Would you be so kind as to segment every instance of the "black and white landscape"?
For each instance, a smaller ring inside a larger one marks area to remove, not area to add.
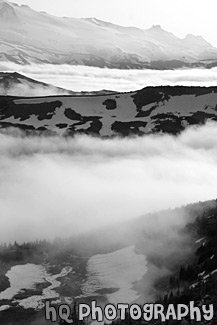
[[[160,25],[155,25],[148,29],[143,30],[133,27],[124,27],[120,26],[94,18],[89,18],[79,19],[63,17],[63,18],[53,16],[43,12],[36,12],[26,5],[20,6],[5,0],[1,1],[0,14],[1,20],[0,24],[1,30],[0,34],[1,38],[1,52],[0,59],[21,64],[32,63],[76,64],[100,67],[118,68],[122,69],[131,68],[155,68],[160,69],[201,66],[210,68],[217,65],[217,49],[210,44],[202,37],[189,34],[183,39],[177,37],[168,31],[163,30]],[[39,33],[40,29],[44,33]]]
[[[208,325],[217,323],[217,184],[217,43],[210,44],[214,34],[208,28],[203,1],[197,1],[197,16],[192,17],[192,29],[189,22],[191,3],[177,14],[171,0],[164,0],[164,13],[157,13],[156,1],[129,0],[124,8],[122,0],[117,0],[115,10],[104,12],[105,0],[94,0],[83,9],[84,0],[80,4],[63,0],[61,9],[58,1],[25,1],[17,0],[13,3],[6,0],[0,0],[0,325],[29,325],[66,324],[60,320],[53,322],[45,320],[45,302],[49,301],[56,306],[66,303],[72,307],[74,323],[84,325],[77,320],[76,306],[80,303],[90,303],[94,299],[102,307],[109,303],[160,303],[164,305],[194,302],[197,306],[214,304],[214,318],[210,321],[202,319],[200,324]],[[178,24],[186,13],[186,36],[176,35],[180,30]],[[124,322],[117,319],[114,324],[148,324],[144,320],[134,321],[127,318]],[[150,10],[148,21],[153,20],[152,26],[137,24]],[[194,324],[187,316],[184,321],[169,320],[165,324]],[[167,19],[170,24],[177,18],[177,26],[167,31]],[[204,35],[194,35],[194,29],[201,30],[201,23],[204,29]],[[152,320],[149,324],[161,324],[161,320]],[[213,19],[210,23],[216,31],[216,23]],[[60,17],[60,9],[65,11],[65,17]],[[96,18],[90,18],[94,9]],[[93,322],[87,318],[85,325]],[[156,16],[160,20],[156,25]]]

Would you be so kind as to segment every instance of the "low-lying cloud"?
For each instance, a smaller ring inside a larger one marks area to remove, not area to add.
[[[151,211],[155,211],[184,204],[217,197],[217,125],[210,123],[204,126],[189,129],[177,137],[166,135],[150,135],[136,138],[114,139],[103,140],[86,136],[78,136],[74,138],[44,137],[25,137],[20,133],[5,132],[0,134],[0,195],[1,217],[0,237],[2,242],[17,240],[21,242],[38,238],[52,238],[58,236],[68,236],[84,232],[121,221],[131,220]]]
[[[74,91],[97,91],[103,89],[117,91],[132,91],[140,89],[146,86],[174,85],[197,86],[215,86],[217,83],[217,68],[209,69],[201,69],[203,68],[193,69],[165,70],[124,70],[92,67],[67,65],[65,64],[61,65],[43,64],[20,65],[9,62],[0,62],[0,71],[6,71],[22,73],[32,78],[60,87]]]
[[[33,87],[27,85],[19,84],[18,85],[14,85],[9,88],[10,89],[4,89],[6,88],[0,86],[0,94],[6,96],[25,96],[23,97],[46,96],[59,95],[61,96],[66,95],[70,95],[70,93],[69,91],[59,90],[58,88],[50,87],[45,87],[37,85],[33,85],[35,86]]]
[[[58,89],[57,87],[48,86],[44,86],[35,84],[25,84],[19,83],[21,84],[11,84],[11,86],[6,88],[5,87],[0,85],[0,95],[7,96],[22,96],[26,97],[43,96],[61,95],[59,96],[67,95],[71,95],[70,91]]]

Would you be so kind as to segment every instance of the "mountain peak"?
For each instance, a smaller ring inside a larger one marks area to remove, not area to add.
[[[91,18],[87,18],[87,20],[92,21],[90,22],[98,23],[99,20],[98,19],[94,17],[89,17]]]
[[[84,20],[88,21],[96,25],[105,25],[110,24],[111,26],[111,23],[108,23],[100,20],[94,17],[89,17],[91,18],[84,18]]]
[[[148,31],[153,32],[158,32],[156,33],[161,32],[165,32],[165,30],[160,26],[162,25],[157,24],[159,25],[152,25],[152,27],[148,29]]]
[[[159,38],[164,37],[174,39],[172,38],[176,38],[176,36],[172,33],[167,31],[161,27],[161,25],[157,24],[159,25],[154,25],[150,28],[145,30],[147,31],[155,37]]]
[[[161,25],[157,24],[159,25],[154,25],[149,29],[156,30],[162,30],[162,29]]]
[[[86,18],[68,18],[66,19],[48,14],[43,14],[25,5],[21,6],[10,2],[6,0],[0,0],[0,44],[7,44],[1,47],[0,56],[0,60],[6,60],[24,64],[34,62],[46,63],[83,65],[124,69],[152,67],[152,62],[159,61],[159,67],[174,68],[185,66],[191,66],[192,62],[199,63],[209,60],[209,64],[216,65],[217,59],[217,50],[208,43],[202,38],[189,35],[185,39],[181,39],[157,24],[148,29],[141,29],[131,26],[121,26],[115,23],[107,22],[94,17]],[[153,63],[155,69],[157,67],[156,63]],[[44,33],[39,33],[40,28]],[[23,45],[18,47],[18,43]]]
[[[147,29],[147,31],[158,34],[158,33],[162,33],[166,34],[173,35],[173,34],[165,30],[160,26],[162,25],[153,25],[151,28]]]
[[[0,0],[0,17],[3,21],[7,21],[16,19],[17,17],[16,13],[13,7],[8,1]]]
[[[188,42],[202,44],[207,46],[207,45],[211,46],[212,45],[208,43],[203,37],[199,35],[187,34],[185,38],[183,39]]]
[[[203,39],[203,37],[198,35],[194,35],[189,33],[189,34],[186,35],[185,39],[190,40],[194,40],[192,39],[198,40],[199,39]]]

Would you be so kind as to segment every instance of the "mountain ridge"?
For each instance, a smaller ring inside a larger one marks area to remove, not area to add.
[[[58,17],[42,12],[38,12],[32,9],[28,6],[14,4],[5,0],[1,0],[0,5],[0,14],[3,18],[0,22],[0,61],[11,61],[19,64],[42,63],[81,65],[124,69],[133,68],[142,69],[140,68],[159,69],[159,64],[155,64],[156,61],[163,62],[161,68],[196,67],[194,66],[209,67],[217,65],[217,48],[208,43],[200,36],[196,36],[188,35],[183,39],[177,37],[171,33],[166,31],[159,25],[154,25],[150,28],[146,29],[140,29],[136,27],[125,27],[114,24],[95,18],[82,18]],[[43,33],[37,32],[43,28]]]
[[[87,96],[105,94],[111,94],[115,92],[106,90],[95,91],[91,92],[86,91],[78,92],[73,91],[59,87],[54,86],[28,77],[22,74],[15,72],[0,72],[0,96],[7,96],[40,97],[45,97],[61,95],[61,96],[65,96],[69,95],[74,96],[82,96],[86,95]]]
[[[176,135],[180,133],[191,125],[200,125],[210,121],[217,121],[217,87],[206,87],[163,86],[159,87],[147,87],[140,90],[128,93],[94,94],[96,95],[86,94],[75,96],[29,97],[30,98],[11,96],[13,97],[0,96],[0,128],[14,127],[31,133],[44,132],[50,134],[62,136],[72,136],[76,134],[87,134],[102,137],[127,136],[140,135],[154,133],[166,133]]]

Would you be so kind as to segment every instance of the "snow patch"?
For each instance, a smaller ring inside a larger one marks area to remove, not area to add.
[[[10,308],[10,306],[8,305],[3,305],[1,306],[0,307],[0,312],[6,310]]]
[[[103,289],[117,289],[114,293],[110,293],[105,295],[110,302],[116,304],[121,302],[126,303],[130,303],[136,300],[139,296],[133,286],[134,283],[140,280],[147,271],[147,262],[145,256],[141,254],[136,254],[134,245],[108,254],[99,254],[91,257],[88,262],[87,267],[87,281],[82,286],[83,297],[94,296],[99,295],[98,290]]]
[[[204,237],[201,238],[194,242],[197,244],[202,243],[200,242],[206,238]]]
[[[24,265],[17,265],[11,268],[5,275],[9,278],[10,284],[10,288],[8,288],[4,291],[0,293],[0,300],[6,299],[11,301],[17,293],[22,293],[23,290],[34,290],[37,284],[49,282],[50,286],[42,290],[42,295],[33,295],[25,299],[15,300],[13,301],[19,303],[19,305],[26,309],[33,308],[38,311],[44,307],[44,300],[49,299],[55,299],[59,298],[59,295],[54,289],[60,286],[61,282],[56,279],[67,276],[72,270],[72,267],[64,267],[60,273],[55,275],[48,274],[46,270],[43,266],[39,265],[31,264],[26,264]]]

